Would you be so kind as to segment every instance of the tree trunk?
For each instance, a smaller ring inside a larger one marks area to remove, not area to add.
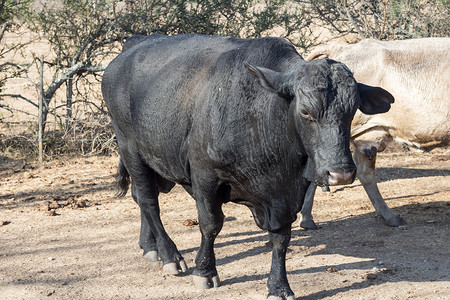
[[[70,77],[67,81],[67,92],[66,97],[67,95],[67,101],[66,106],[67,104],[66,123],[66,130],[70,130],[69,129],[71,125],[72,115],[72,107],[73,87],[73,77]]]

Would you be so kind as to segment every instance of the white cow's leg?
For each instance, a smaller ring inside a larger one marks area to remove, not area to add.
[[[394,227],[402,225],[406,223],[400,216],[389,209],[384,200],[379,190],[377,185],[375,169],[376,155],[377,150],[376,147],[366,148],[354,147],[353,154],[353,158],[357,168],[357,175],[378,214],[380,214],[386,224]]]
[[[313,183],[311,183],[306,193],[301,211],[301,216],[300,227],[304,228],[305,229],[317,229],[317,227],[314,221],[313,220],[312,213],[312,209],[314,197],[316,189],[317,186]]]

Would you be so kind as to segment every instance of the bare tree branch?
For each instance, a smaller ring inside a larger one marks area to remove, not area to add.
[[[34,114],[24,110],[16,108],[13,108],[7,105],[0,104],[0,108],[3,109],[4,109],[12,113],[17,112],[31,116],[38,116]],[[0,95],[0,97],[2,96],[4,95]],[[32,104],[34,105],[33,102]],[[14,94],[13,96],[15,96]]]
[[[23,72],[30,83],[37,89],[38,89],[38,87],[29,76],[28,73],[28,69],[25,67],[29,67],[32,63],[24,65],[22,65],[10,62],[7,62],[0,65],[0,70],[8,66],[11,66],[17,68],[22,72]]]
[[[9,26],[12,24],[8,22],[6,22],[2,24],[0,31],[0,42],[3,38],[4,34]]]
[[[48,105],[48,103],[53,96],[57,89],[70,78],[78,72],[80,71],[93,72],[98,72],[103,71],[105,70],[107,66],[103,65],[104,66],[97,66],[85,65],[86,61],[82,61],[84,62],[80,62],[69,68],[64,72],[64,74],[52,82],[50,86],[46,89],[45,94],[45,99]]]
[[[27,98],[19,94],[0,94],[0,97],[5,97],[16,98],[21,99],[31,104],[37,108],[38,106],[38,104]]]
[[[113,54],[116,55],[120,54],[120,52],[114,51],[101,51],[103,52],[98,52],[93,54],[90,56],[85,60],[86,62],[89,61],[98,56],[105,55],[109,55]]]
[[[356,21],[351,14],[351,13],[347,5],[345,3],[344,10],[346,16],[351,23],[353,27],[358,33],[362,38],[366,38],[366,36],[364,32],[363,32],[359,26]]]

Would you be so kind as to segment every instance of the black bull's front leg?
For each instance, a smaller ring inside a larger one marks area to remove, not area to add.
[[[285,261],[286,263],[286,254],[291,235],[291,224],[289,224],[276,231],[269,232],[269,238],[272,245],[272,263],[268,281],[268,288],[269,290],[268,299],[273,300],[283,299],[290,300],[295,300],[294,294],[290,288],[287,279]]]

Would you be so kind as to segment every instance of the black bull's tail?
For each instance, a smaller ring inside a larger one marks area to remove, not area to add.
[[[117,186],[117,191],[116,196],[119,197],[124,197],[126,194],[128,190],[130,182],[130,178],[129,174],[122,161],[122,159],[121,158],[119,164],[118,168],[118,172],[116,176]]]

